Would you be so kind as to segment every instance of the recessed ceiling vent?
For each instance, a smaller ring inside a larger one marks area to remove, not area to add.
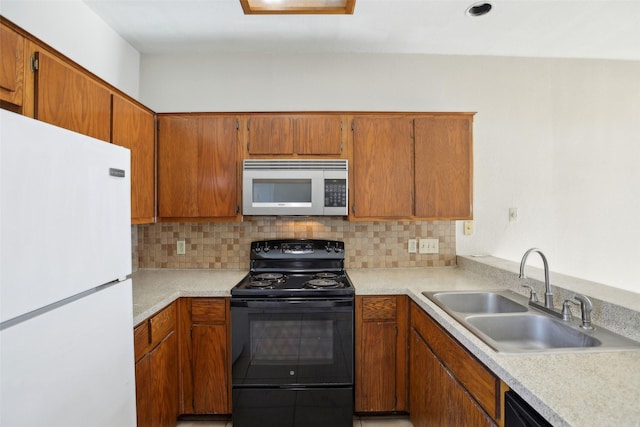
[[[468,16],[476,17],[485,15],[491,11],[492,7],[491,3],[484,2],[480,2],[472,5],[465,11]]]

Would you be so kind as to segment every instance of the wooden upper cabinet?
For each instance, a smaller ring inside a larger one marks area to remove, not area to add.
[[[351,167],[353,171],[352,200],[352,214],[356,217],[364,218],[371,217],[404,218],[413,216],[413,180],[414,174],[413,151],[413,121],[411,117],[394,117],[356,116],[353,120],[353,161]]]
[[[275,113],[273,114],[254,114],[247,116],[246,121],[247,140],[246,151],[248,155],[264,156],[273,155],[295,156],[322,155],[340,156],[343,152],[344,145],[342,131],[342,119],[340,115],[332,114],[303,114]]]
[[[58,58],[42,50],[35,53],[37,68],[35,80],[35,118],[42,121],[99,139],[109,142],[111,134],[111,91],[91,77]]]
[[[160,114],[158,118],[158,217],[177,219],[227,217],[236,217],[238,208],[238,160],[236,117],[221,115],[179,115]]]
[[[296,153],[300,155],[341,155],[344,145],[342,137],[342,121],[340,116],[334,115],[310,115],[308,116],[299,116],[294,118],[295,140],[295,145]]]
[[[0,52],[2,52],[0,66],[0,101],[4,101],[16,106],[23,106],[24,64],[25,39],[20,35],[4,24],[0,22]]]
[[[473,172],[472,149],[472,116],[466,115],[455,116],[442,116],[420,117],[415,119],[415,164],[420,165],[419,172],[415,176],[415,216],[429,218],[472,219],[472,195]]]
[[[268,155],[293,154],[294,150],[293,135],[293,119],[287,115],[273,114],[275,115],[260,115],[250,116],[247,121],[247,129],[248,133],[247,150],[250,155]]]
[[[352,199],[351,220],[391,219],[403,218],[437,220],[472,219],[473,183],[473,154],[472,133],[473,113],[414,113],[401,116],[397,114],[355,116],[353,122]]]
[[[118,95],[113,95],[112,126],[112,143],[131,149],[131,215],[133,224],[153,223],[155,215],[155,117],[153,113]]]

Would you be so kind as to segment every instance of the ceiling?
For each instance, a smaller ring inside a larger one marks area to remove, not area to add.
[[[244,15],[239,0],[83,0],[87,5],[135,48],[142,53],[168,53],[258,52],[265,53],[383,53],[588,58],[640,60],[640,0],[490,0],[494,9],[486,16],[472,17],[466,15],[465,10],[479,0],[356,0],[354,15]]]

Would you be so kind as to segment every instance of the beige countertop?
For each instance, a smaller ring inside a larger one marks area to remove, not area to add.
[[[246,275],[248,271],[234,270],[158,269],[143,269],[132,274],[133,284],[133,315],[134,325],[138,324],[180,297],[221,297],[230,296],[230,289]]]
[[[495,278],[466,269],[446,268],[402,268],[398,269],[349,269],[348,273],[358,294],[406,294],[437,321],[473,354],[555,426],[640,426],[640,351],[623,351],[592,353],[563,353],[538,355],[498,354],[429,300],[422,295],[423,291],[484,289],[500,289]],[[139,323],[179,297],[208,296],[229,296],[231,288],[245,276],[246,270],[188,270],[154,269],[137,271],[133,276],[134,325]]]

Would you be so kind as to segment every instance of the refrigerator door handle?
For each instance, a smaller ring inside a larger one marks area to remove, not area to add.
[[[125,172],[123,169],[113,168],[109,168],[109,175],[115,177],[124,178],[125,176]]]

